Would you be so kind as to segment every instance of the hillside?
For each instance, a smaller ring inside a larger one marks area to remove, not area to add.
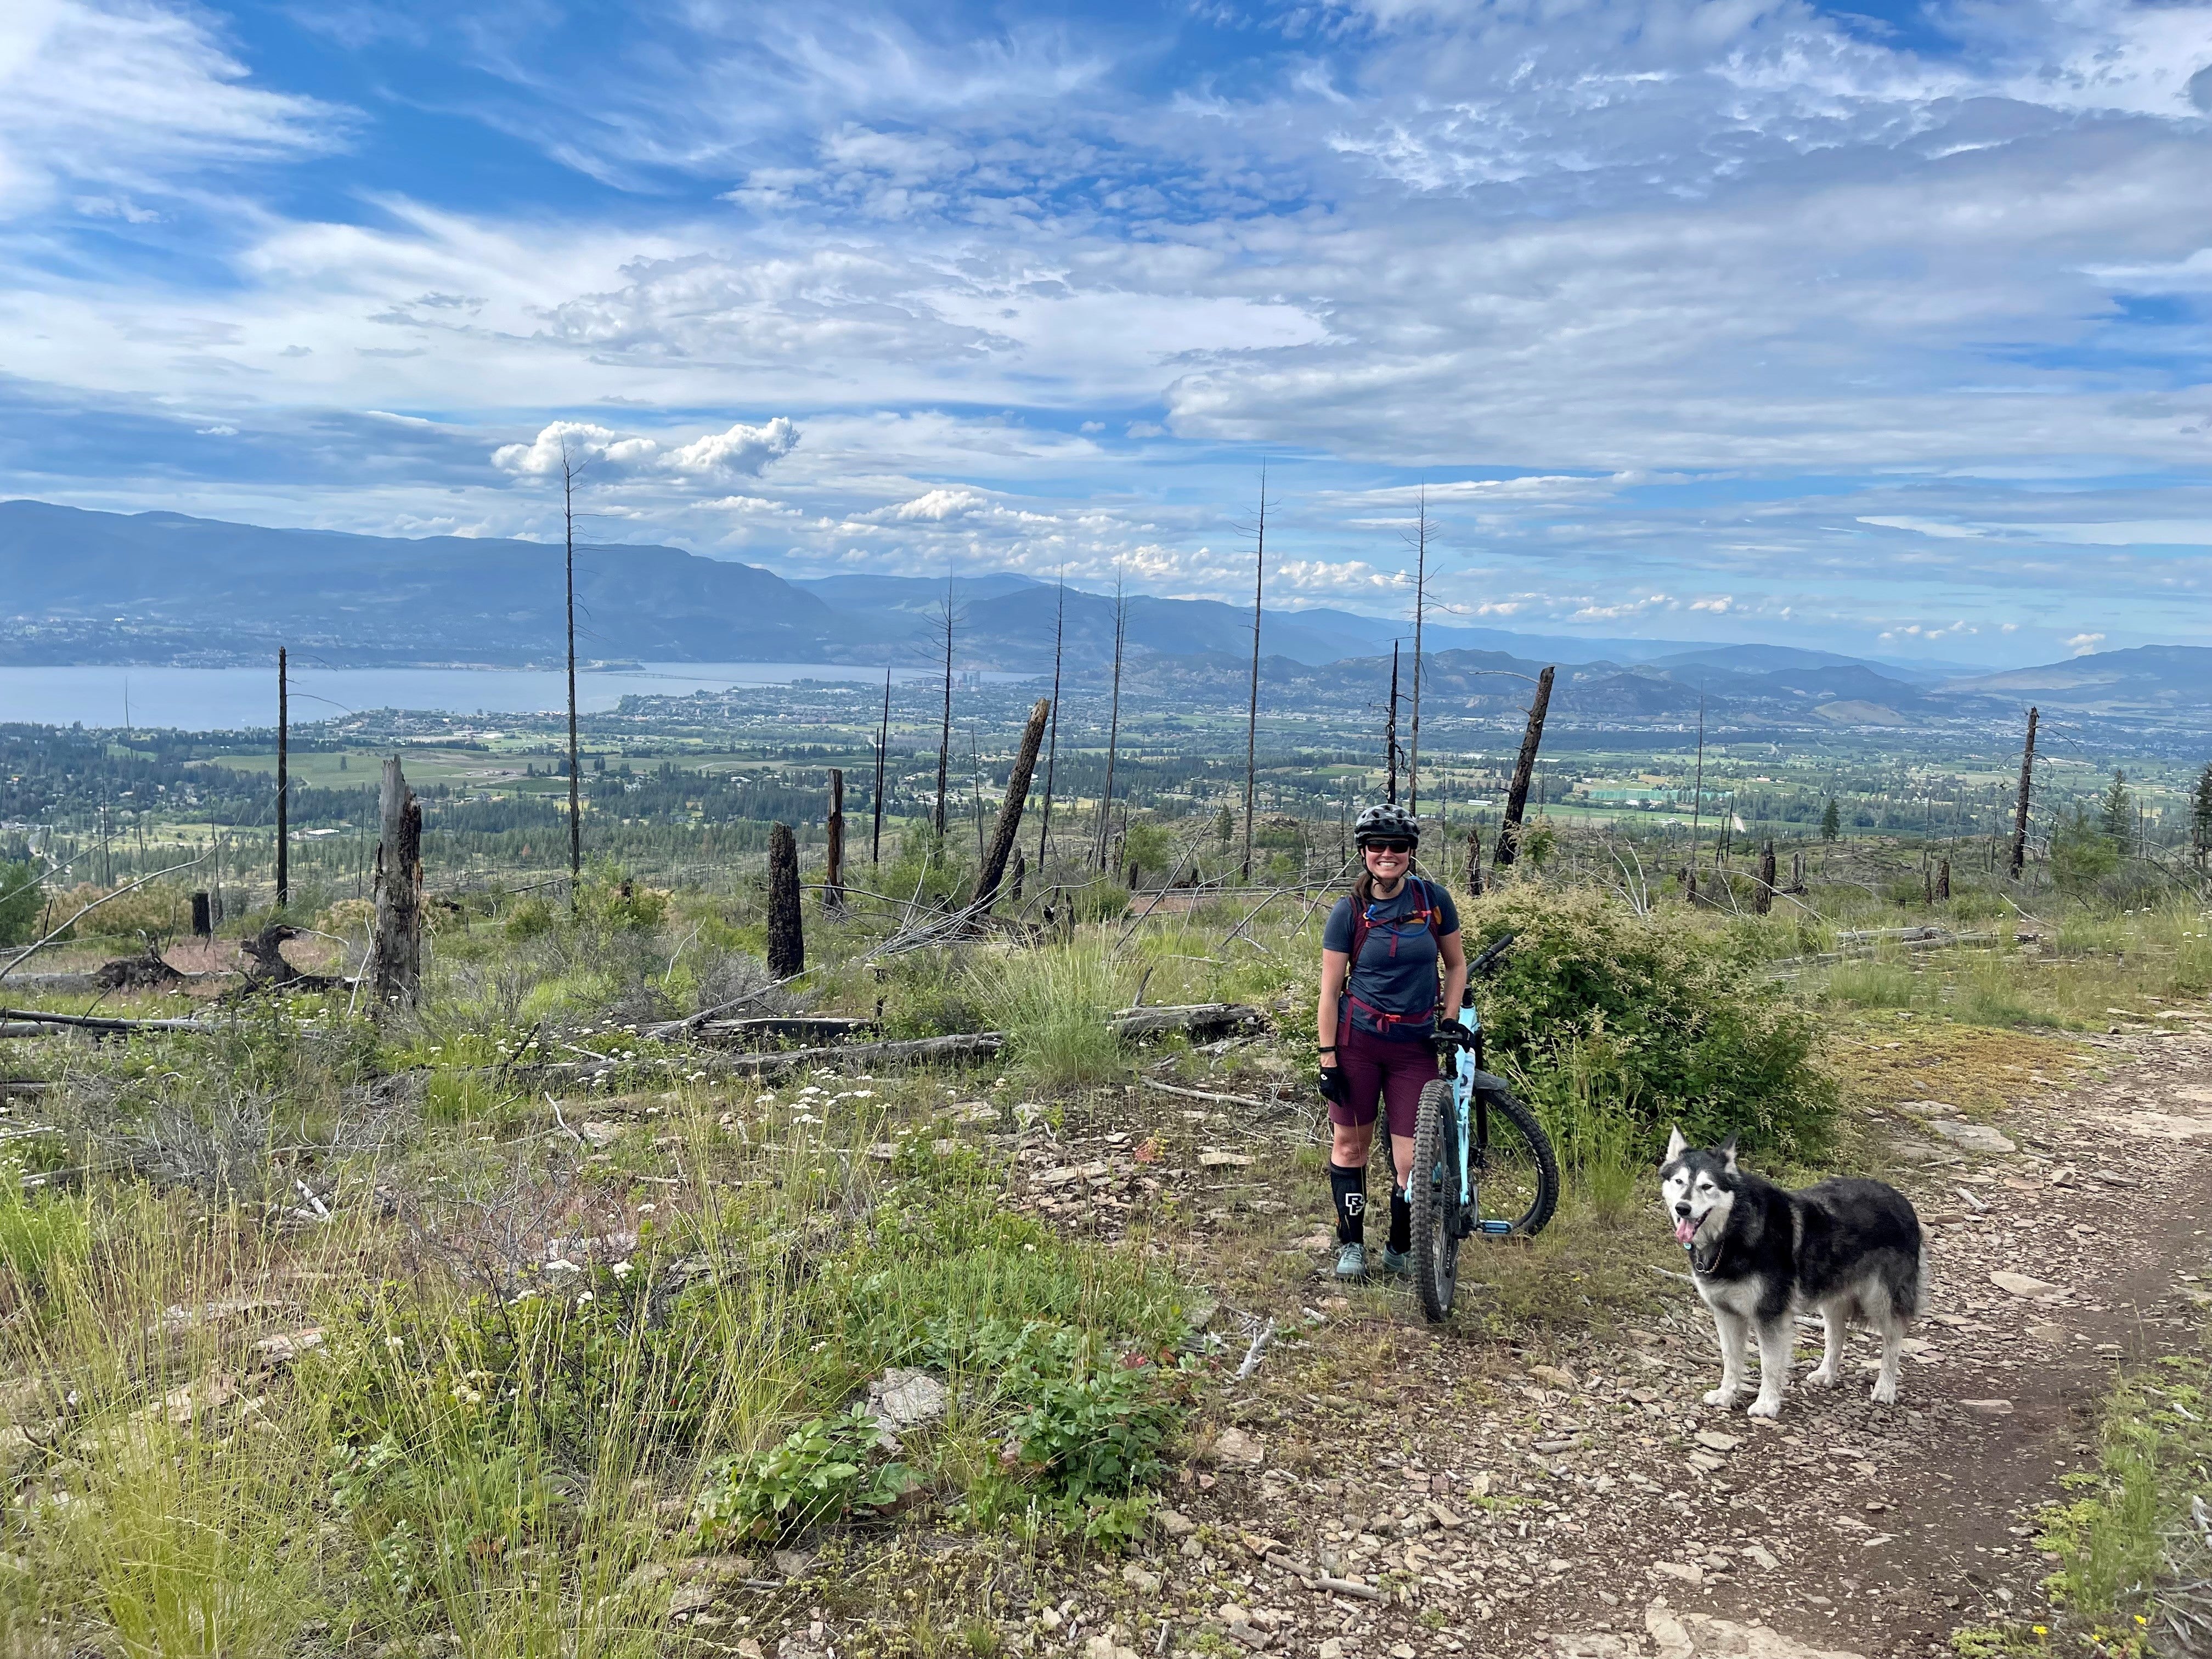
[[[2096,653],[2061,662],[1951,682],[1944,690],[2115,712],[2128,710],[2162,711],[2212,706],[2212,647],[2148,646]]]
[[[164,512],[119,514],[20,500],[0,502],[0,567],[11,613],[0,624],[0,664],[219,664],[262,659],[281,642],[328,665],[552,663],[565,648],[561,549],[542,542],[452,537],[408,539],[235,524]],[[2212,705],[2212,647],[2152,646],[1943,682],[1929,669],[1787,646],[1559,637],[1431,624],[1425,631],[1425,684],[1442,707],[1497,714],[1526,701],[1526,680],[1547,662],[1561,667],[1558,708],[1572,719],[1656,722],[1693,719],[1701,700],[1711,717],[1883,726],[1927,716],[2002,717],[2030,700],[2121,717],[2158,717]],[[577,550],[579,651],[586,659],[921,665],[937,659],[945,586],[941,577],[855,574],[788,580],[769,569],[661,545],[592,544]],[[1261,642],[1266,695],[1321,708],[1384,696],[1394,641],[1411,649],[1407,621],[1317,607],[1264,612]],[[1249,673],[1250,611],[1214,599],[1130,595],[1126,639],[1136,682],[1162,695],[1236,698]],[[963,667],[1048,672],[1061,590],[1054,584],[1002,571],[956,580],[957,659]],[[1115,606],[1111,597],[1069,586],[1064,592],[1066,672],[1094,678],[1113,658]]]
[[[282,642],[337,662],[462,662],[505,664],[554,659],[564,647],[562,550],[540,543],[483,538],[402,539],[237,525],[161,512],[125,516],[15,500],[0,503],[0,572],[15,620],[0,636],[0,659],[19,662],[190,660],[262,653]],[[758,567],[702,558],[668,546],[628,545],[578,550],[579,647],[589,658],[821,661],[836,635],[836,617],[823,601]]]

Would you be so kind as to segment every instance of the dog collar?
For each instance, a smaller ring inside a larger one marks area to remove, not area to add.
[[[1692,1273],[1698,1275],[1709,1274],[1716,1267],[1724,1247],[1724,1237],[1715,1241],[1711,1256],[1704,1261],[1699,1261],[1694,1235],[1692,1240],[1684,1244],[1683,1248],[1689,1257]]]

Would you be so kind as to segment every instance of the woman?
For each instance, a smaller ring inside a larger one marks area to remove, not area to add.
[[[1418,822],[1395,802],[1362,811],[1354,830],[1364,867],[1349,896],[1337,902],[1325,928],[1317,1021],[1321,1086],[1334,1127],[1330,1182],[1338,1224],[1337,1278],[1354,1281],[1367,1273],[1364,1232],[1365,1173],[1379,1103],[1389,1128],[1395,1172],[1383,1271],[1402,1274],[1410,1267],[1410,1206],[1407,1193],[1419,1093],[1439,1073],[1433,1045],[1439,1007],[1457,1010],[1467,982],[1467,965],[1455,908],[1443,887],[1409,873],[1419,840]],[[1443,996],[1438,995],[1438,962],[1443,968]]]

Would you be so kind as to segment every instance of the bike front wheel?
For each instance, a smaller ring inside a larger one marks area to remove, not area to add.
[[[1485,1090],[1474,1098],[1469,1167],[1470,1192],[1465,1199],[1471,1230],[1492,1236],[1534,1235],[1553,1218],[1559,1194],[1559,1175],[1550,1139],[1529,1108],[1503,1090]]]
[[[1413,1280],[1418,1296],[1427,1319],[1438,1322],[1449,1316],[1455,1296],[1457,1250],[1462,1236],[1458,1116],[1452,1084],[1440,1079],[1425,1085],[1419,1100],[1409,1196]]]

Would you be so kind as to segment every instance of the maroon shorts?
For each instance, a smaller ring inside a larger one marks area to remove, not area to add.
[[[1338,1058],[1351,1103],[1330,1103],[1328,1116],[1334,1124],[1354,1127],[1374,1124],[1378,1114],[1378,1097],[1385,1114],[1390,1135],[1410,1139],[1415,1133],[1419,1098],[1423,1086],[1441,1075],[1432,1045],[1427,1039],[1392,1040],[1351,1026],[1341,1032]]]

